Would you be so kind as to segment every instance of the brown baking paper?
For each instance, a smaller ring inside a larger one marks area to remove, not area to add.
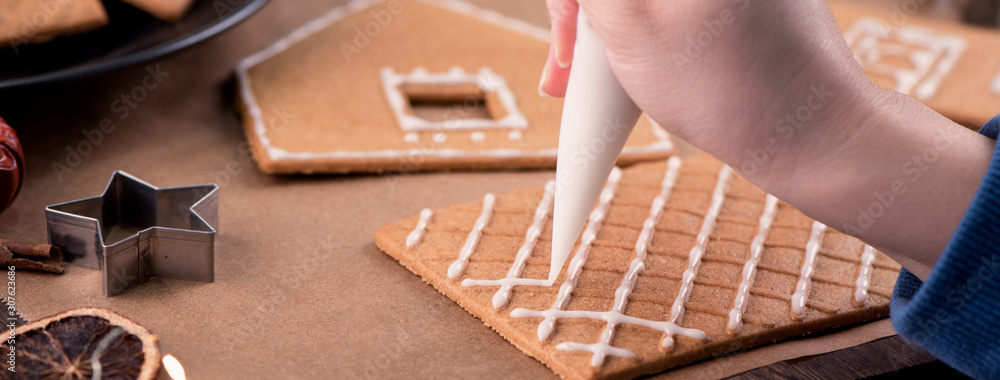
[[[415,175],[305,176],[271,176],[260,173],[250,159],[232,105],[232,89],[228,84],[235,61],[258,50],[341,2],[302,1],[294,3],[274,2],[239,27],[180,54],[70,85],[1,95],[0,113],[20,133],[27,157],[27,178],[20,196],[0,217],[0,237],[35,242],[46,241],[44,206],[99,195],[112,172],[121,169],[160,187],[216,183],[220,185],[220,225],[216,249],[216,282],[204,283],[156,278],[111,299],[101,296],[100,271],[68,264],[64,276],[17,271],[15,305],[31,320],[80,306],[106,306],[139,322],[158,335],[163,351],[177,356],[192,379],[378,377],[549,378],[556,376],[376,248],[372,236],[378,226],[417,214],[423,207],[438,208],[479,199],[483,194],[541,185],[553,172],[436,173]],[[834,350],[893,334],[885,321],[817,338],[794,340],[678,369],[664,375],[719,377],[796,356]],[[544,2],[524,0],[498,3],[476,2],[543,26],[546,22]],[[544,57],[524,57],[541,65]]]
[[[717,379],[727,377],[777,362],[801,357],[826,353],[858,345],[897,334],[888,319],[882,319],[830,333],[821,333],[754,348],[734,354],[707,359],[687,366],[677,368],[654,376],[657,379]]]

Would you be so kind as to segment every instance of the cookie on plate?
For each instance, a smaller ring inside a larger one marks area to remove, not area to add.
[[[549,269],[553,181],[543,187],[521,190],[439,210],[424,209],[419,215],[381,227],[374,235],[377,246],[483,321],[528,355],[535,357],[565,379],[621,378],[653,373],[715,355],[791,337],[886,316],[899,265],[863,242],[809,219],[794,208],[763,192],[711,157],[705,155],[636,165],[626,170],[614,170],[570,258],[554,285],[545,283]]]
[[[136,7],[164,21],[176,21],[180,20],[190,7],[194,0],[121,0]]]
[[[309,23],[264,50],[243,60],[236,68],[239,88],[238,105],[243,117],[244,130],[254,156],[263,172],[276,173],[410,172],[432,170],[554,168],[562,99],[540,98],[537,85],[548,50],[548,30],[458,1],[386,1],[355,1]],[[634,130],[619,163],[624,164],[667,157],[673,150],[666,133],[644,117]],[[585,157],[606,149],[606,141],[595,141],[581,156]],[[622,126],[618,120],[608,119],[606,123]]]
[[[915,14],[916,10],[897,6],[881,8],[833,0],[831,4],[836,19],[863,70],[879,85],[916,98],[942,114],[963,125],[977,129],[1000,111],[1000,40],[1000,35],[994,30],[932,20]]]
[[[16,47],[24,44],[46,42],[58,36],[78,33],[98,28],[108,23],[108,17],[100,0],[68,0],[56,1],[0,0],[0,47]]]

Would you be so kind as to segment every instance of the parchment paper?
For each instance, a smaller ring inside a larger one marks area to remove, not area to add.
[[[861,344],[896,334],[888,318],[863,324],[835,332],[788,340],[747,350],[736,354],[722,356],[702,361],[657,375],[656,379],[717,379],[730,376],[777,362],[801,357],[826,353]]]

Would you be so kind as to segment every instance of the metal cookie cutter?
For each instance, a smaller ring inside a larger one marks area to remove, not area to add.
[[[218,216],[218,185],[186,186],[160,189],[122,171],[115,171],[101,196],[52,205],[45,207],[50,244],[62,249],[65,260],[75,264],[102,270],[104,296],[114,296],[153,277],[159,277],[207,282],[214,282],[214,246]]]

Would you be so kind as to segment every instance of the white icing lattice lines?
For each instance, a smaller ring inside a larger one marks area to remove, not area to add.
[[[484,195],[482,212],[469,234],[465,243],[460,251],[458,259],[449,266],[447,273],[449,278],[455,278],[461,275],[468,263],[469,259],[479,242],[483,230],[489,223],[493,213],[493,206],[495,202],[495,196],[491,193]]]
[[[429,209],[423,209],[420,214],[420,218],[417,225],[411,233],[407,236],[406,243],[407,248],[410,248],[416,245],[422,238],[425,232],[427,223],[430,218],[433,214],[433,211]]]
[[[575,371],[569,377],[618,376],[625,363],[681,362],[694,353],[739,348],[724,341],[734,339],[734,345],[778,327],[787,336],[798,335],[795,324],[810,324],[845,313],[856,315],[887,314],[890,280],[899,268],[880,261],[876,250],[810,219],[738,177],[731,168],[708,159],[684,160],[674,157],[660,163],[627,170],[613,169],[591,213],[563,276],[556,282],[531,277],[548,270],[546,231],[552,219],[554,181],[548,181],[543,189],[498,196],[487,194],[482,202],[438,211],[423,210],[419,216],[394,225],[393,244],[406,247],[402,256],[391,248],[386,251],[397,258],[524,350],[565,376],[566,370]],[[870,314],[851,312],[872,307],[880,308]],[[564,361],[553,367],[549,360]]]
[[[624,314],[628,298],[634,287],[639,273],[644,268],[648,247],[667,201],[676,182],[681,164],[680,159],[674,157],[669,160],[659,194],[653,201],[647,218],[643,223],[643,228],[635,244],[635,255],[622,279],[621,284],[615,292],[614,302],[611,310],[604,312],[582,311],[569,311],[563,310],[582,269],[590,246],[596,236],[596,229],[606,212],[603,208],[613,196],[618,180],[617,176],[613,175],[607,187],[613,191],[602,194],[598,208],[591,216],[584,239],[586,248],[581,247],[570,263],[571,278],[567,279],[560,291],[555,305],[550,309],[542,311],[523,309],[515,309],[510,316],[515,318],[532,317],[545,317],[539,327],[539,339],[545,339],[551,331],[551,326],[557,318],[586,318],[607,321],[598,343],[588,344],[573,342],[562,342],[555,347],[560,350],[571,351],[586,351],[592,353],[591,366],[602,366],[606,357],[610,355],[629,358],[636,357],[632,352],[611,345],[618,324],[631,324],[665,332],[670,340],[673,335],[682,335],[701,340],[707,339],[705,333],[699,330],[682,328],[673,322],[656,321],[628,316]]]
[[[545,286],[552,285],[547,280],[533,279],[524,279],[519,277],[525,265],[525,261],[531,254],[541,234],[552,208],[554,193],[555,181],[551,180],[546,183],[544,194],[535,212],[533,222],[526,232],[525,241],[517,253],[514,261],[505,278],[497,280],[480,280],[464,279],[461,286],[500,286],[493,298],[492,302],[494,309],[499,309],[507,303],[512,289],[515,285],[524,285]]]
[[[775,217],[778,205],[778,199],[772,195],[768,194],[766,198],[764,210],[759,220],[758,232],[751,243],[750,248],[750,256],[744,265],[741,277],[741,281],[737,288],[737,292],[734,298],[733,306],[729,313],[729,321],[727,327],[727,332],[731,334],[738,334],[743,326],[742,315],[746,310],[749,303],[750,289],[756,274],[756,268],[764,249],[764,245]]]
[[[696,242],[689,252],[688,265],[682,275],[682,283],[672,306],[670,314],[670,321],[675,324],[680,324],[685,310],[684,303],[688,301],[708,242],[717,222],[718,215],[725,200],[725,192],[732,174],[731,167],[723,166],[719,173],[716,186],[713,192],[711,204],[705,216],[700,230],[696,237]],[[675,344],[673,338],[669,333],[663,342],[663,347],[670,348]]]
[[[935,95],[941,82],[960,58],[967,45],[966,40],[958,36],[941,33],[917,26],[908,25],[896,28],[887,25],[880,20],[869,18],[863,18],[856,21],[844,35],[856,58],[867,73],[890,78],[895,81],[894,89],[901,93],[914,96],[918,99],[927,100]]]
[[[864,305],[868,298],[868,289],[870,285],[873,267],[874,262],[876,258],[874,248],[869,245],[865,245],[860,259],[861,261],[861,267],[859,271],[859,275],[856,281],[855,302],[860,305]]]
[[[602,223],[607,213],[618,186],[621,176],[621,169],[615,168],[612,172],[606,185],[599,196],[598,204],[589,216],[587,224],[581,237],[581,243],[569,264],[568,277],[561,286],[551,310],[565,310],[572,292],[577,284],[585,262]],[[556,316],[549,314],[539,325],[537,329],[538,340],[544,340],[548,338],[555,326]]]
[[[814,220],[809,240],[806,245],[805,256],[801,267],[800,274],[796,289],[791,298],[791,309],[793,314],[793,318],[800,319],[805,308],[807,299],[811,290],[812,276],[815,271],[816,260],[828,226]]]

